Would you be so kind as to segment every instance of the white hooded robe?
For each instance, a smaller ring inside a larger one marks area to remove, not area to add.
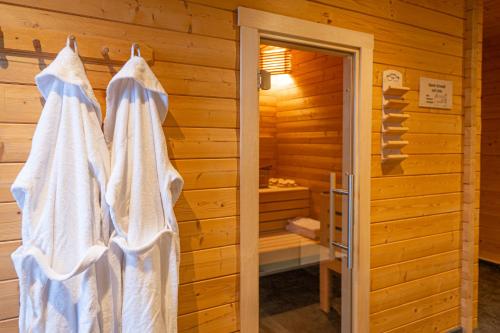
[[[31,151],[25,164],[12,186],[11,190],[22,212],[22,245],[11,255],[20,285],[20,305],[19,324],[20,332],[116,332],[113,312],[119,312],[120,303],[108,282],[112,279],[107,258],[110,229],[108,211],[103,199],[109,171],[109,153],[101,128],[101,110],[91,88],[81,61],[76,52],[66,45],[49,66],[36,76],[36,84],[46,101],[33,138]]]
[[[122,254],[122,294],[123,298],[121,319],[123,332],[177,332],[177,301],[179,258],[179,237],[173,207],[181,192],[184,182],[169,160],[162,125],[167,113],[168,96],[143,58],[139,56],[133,56],[114,77],[107,88],[107,115],[104,126],[106,141],[112,145],[111,173],[106,192],[106,200],[109,205],[115,230],[110,242],[110,247],[119,247]]]

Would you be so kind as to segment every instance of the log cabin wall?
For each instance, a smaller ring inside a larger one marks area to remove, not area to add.
[[[277,176],[294,179],[300,185],[308,187],[311,191],[310,198],[311,217],[316,219],[320,217],[321,192],[328,191],[329,185],[330,172],[337,172],[340,188],[342,163],[342,104],[343,66],[341,57],[318,53],[296,50],[292,50],[292,67],[291,76],[293,83],[280,90],[276,114]]]
[[[498,1],[487,0],[484,4],[485,8],[484,13],[483,67],[482,77],[483,81],[482,116],[483,121],[482,126],[481,161],[482,172],[481,177],[481,196],[480,229],[479,236],[480,240],[479,251],[480,258],[489,261],[500,264],[500,183],[499,177],[500,163],[500,81],[500,5]]]
[[[182,251],[179,314],[180,332],[233,332],[238,330],[238,168],[238,34],[235,12],[238,5],[375,34],[374,59],[372,153],[372,228],[370,323],[372,332],[441,331],[460,325],[460,256],[463,136],[464,48],[466,8],[464,0],[432,1],[428,0],[356,1],[324,0],[313,1],[217,0],[140,0],[134,3],[124,0],[74,2],[59,0],[8,0],[0,4],[1,47],[12,41],[12,48],[33,49],[31,44],[19,45],[15,35],[30,36],[32,30],[47,36],[64,36],[69,32],[76,34],[81,47],[93,37],[145,44],[154,49],[155,61],[152,68],[170,95],[171,106],[165,129],[170,155],[186,182],[185,190],[176,207],[180,230]],[[10,264],[9,254],[19,243],[19,213],[9,193],[9,186],[26,158],[41,105],[33,80],[41,65],[38,60],[20,55],[15,56],[2,53],[0,59],[0,138],[2,148],[0,158],[0,332],[15,332],[18,301],[17,280]],[[403,72],[405,85],[410,87],[406,138],[410,143],[404,150],[410,157],[396,167],[383,167],[380,160],[381,71],[392,68]],[[453,80],[453,110],[419,108],[417,101],[419,76]],[[89,76],[102,104],[105,88],[114,71],[107,66],[87,64]],[[58,50],[64,44],[64,38],[48,38],[42,49]]]
[[[269,176],[273,177],[276,176],[277,166],[277,155],[276,123],[277,102],[279,95],[279,90],[275,87],[271,87],[271,90],[259,90],[259,120],[260,124],[259,141],[259,164],[261,168],[266,167],[270,167]]]
[[[291,53],[291,72],[288,77],[281,77],[284,81],[274,78],[271,90],[260,90],[259,97],[260,121],[260,166],[271,166],[271,177],[292,178],[299,185],[308,187],[311,191],[311,218],[319,219],[320,193],[328,190],[330,172],[337,172],[339,185],[341,187],[342,149],[342,104],[343,66],[341,57],[327,54],[293,49]]]

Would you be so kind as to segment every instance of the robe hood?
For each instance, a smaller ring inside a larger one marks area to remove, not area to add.
[[[58,54],[52,63],[35,77],[36,85],[46,101],[55,80],[59,80],[69,84],[75,85],[79,87],[84,95],[95,108],[99,120],[102,124],[102,115],[100,106],[93,92],[92,88],[88,79],[82,62],[77,52],[76,52],[68,46],[65,46]]]
[[[125,64],[121,69],[112,79],[108,85],[106,96],[107,106],[115,105],[116,99],[120,97],[112,91],[120,91],[120,84],[124,83],[124,81],[131,80],[139,84],[144,89],[160,97],[157,99],[160,103],[158,106],[159,117],[161,122],[163,123],[167,115],[168,103],[168,95],[155,75],[145,60],[145,59],[140,56],[133,55]],[[116,116],[117,107],[111,107],[107,112],[107,120],[104,125],[104,134],[108,142],[112,141]]]

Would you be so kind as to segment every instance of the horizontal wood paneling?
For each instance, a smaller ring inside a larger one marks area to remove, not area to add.
[[[185,180],[184,191],[175,209],[179,224],[181,243],[180,306],[179,329],[183,332],[233,332],[238,330],[237,303],[239,260],[239,238],[237,197],[238,177],[238,114],[235,30],[231,13],[192,3],[188,10],[182,2],[168,1],[163,4],[161,13],[156,10],[159,3],[141,6],[143,11],[155,12],[158,17],[177,18],[157,25],[121,23],[84,14],[85,10],[92,10],[96,8],[83,3],[77,15],[69,15],[60,11],[43,10],[21,6],[1,4],[2,32],[0,39],[2,47],[27,51],[33,50],[32,39],[37,37],[44,52],[55,53],[63,47],[68,30],[76,35],[82,56],[101,57],[100,49],[106,45],[110,48],[109,59],[122,61],[127,60],[131,41],[140,42],[145,58],[152,58],[150,52],[154,53],[153,70],[169,94],[169,111],[164,127],[170,158]],[[53,59],[45,54],[42,59],[5,54],[0,50],[2,65],[0,72],[0,239],[0,331],[16,331],[18,298],[16,277],[10,259],[10,254],[20,243],[20,213],[10,194],[10,185],[26,159],[31,147],[31,140],[43,103],[34,84],[34,76]],[[105,105],[105,89],[111,77],[121,66],[115,63],[103,65],[86,63],[87,72],[100,104]],[[116,2],[103,4],[116,15],[125,15],[124,7],[116,6]],[[133,10],[130,15],[137,16]]]
[[[8,0],[0,5],[3,36],[0,41],[4,47],[33,50],[32,40],[37,36],[44,51],[55,52],[63,46],[68,30],[76,35],[83,50],[99,56],[100,44],[109,44],[115,51],[134,41],[151,48],[155,60],[152,68],[170,95],[170,112],[164,125],[170,154],[186,181],[186,189],[176,207],[181,235],[181,248],[186,266],[180,293],[179,331],[184,332],[238,332],[238,287],[237,283],[238,207],[238,34],[234,11],[239,5],[374,34],[375,40],[374,58],[372,152],[372,238],[374,267],[372,271],[372,331],[405,332],[443,331],[459,325],[459,308],[440,296],[456,287],[455,273],[460,265],[458,250],[450,237],[460,232],[461,190],[457,188],[462,170],[463,108],[464,70],[465,0],[434,1],[399,0],[390,2],[323,0],[318,1],[212,0],[176,1],[144,0],[131,4],[126,0],[101,1],[91,0],[75,5],[63,0]],[[38,59],[1,54],[4,58],[0,72],[0,159],[2,170],[0,177],[0,241],[13,245],[19,238],[19,212],[7,190],[29,151],[32,132],[40,113],[41,102],[32,79],[40,70]],[[316,91],[319,97],[326,86],[312,83],[315,75],[304,75],[302,79],[309,83],[300,91],[290,91],[300,97],[283,103],[282,119],[288,122],[277,135],[278,148],[288,153],[277,161],[287,165],[287,172],[295,178],[315,168],[307,159],[297,156],[309,152],[318,156],[315,161],[321,170],[333,170],[341,165],[338,155],[341,148],[337,132],[325,130],[325,125],[334,125],[336,121],[327,121],[330,110],[324,105],[336,105],[340,97],[334,93],[321,98],[309,94]],[[380,160],[380,95],[382,72],[386,69],[400,70],[410,91],[407,95],[410,131],[403,136],[411,143],[402,150],[410,157],[398,166],[383,165]],[[419,108],[417,100],[420,76],[453,81],[453,110]],[[103,104],[106,85],[119,66],[85,65],[99,100]],[[0,281],[0,313],[9,318],[16,317],[17,284],[15,280]],[[320,173],[312,173],[306,185],[312,188],[322,188],[328,183]],[[489,100],[498,105],[500,101],[494,94],[497,85],[493,83],[484,91]],[[13,329],[15,319],[0,320],[0,332]],[[488,155],[496,146],[496,140],[490,140],[484,150]],[[485,116],[495,120],[495,108],[485,108]],[[408,252],[386,254],[408,245]],[[298,121],[307,121],[304,131],[298,129]],[[483,217],[495,221],[496,215],[489,213]],[[485,207],[495,204],[495,200],[485,200]],[[114,53],[114,59],[125,58],[124,54]],[[418,244],[418,238],[434,245]],[[296,105],[307,111],[293,112]],[[494,74],[495,67],[490,64],[487,70]],[[383,320],[375,315],[386,312]],[[52,60],[44,57],[42,64]],[[490,191],[495,181],[487,185]]]

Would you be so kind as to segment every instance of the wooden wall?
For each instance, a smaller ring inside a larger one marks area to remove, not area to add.
[[[500,30],[500,2],[491,0],[485,1],[484,20],[483,61],[483,77],[482,120],[481,167],[482,168],[481,181],[482,185],[481,191],[480,231],[479,235],[480,239],[479,252],[479,258],[500,264],[500,147]]]
[[[238,208],[237,199],[238,115],[237,111],[238,81],[238,35],[234,11],[239,5],[374,34],[375,38],[373,85],[372,176],[371,332],[442,331],[460,325],[460,261],[463,110],[465,17],[467,13],[464,0],[408,0],[358,1],[324,0],[311,1],[219,0],[140,0],[134,3],[124,0],[72,2],[60,0],[9,0],[0,5],[2,39],[17,42],[11,35],[22,29],[33,29],[44,34],[74,32],[82,45],[91,37],[143,43],[154,49],[156,59],[153,69],[171,96],[171,112],[165,124],[170,153],[186,181],[186,189],[176,208],[179,219],[182,241],[180,301],[180,332],[230,332],[238,330]],[[38,59],[0,54],[0,116],[0,135],[3,149],[0,158],[0,312],[0,331],[14,331],[17,308],[17,283],[7,256],[18,243],[19,214],[9,194],[8,187],[25,159],[40,107],[39,97],[33,86],[33,77],[39,70]],[[410,87],[407,125],[411,130],[404,136],[411,142],[403,151],[411,156],[398,166],[383,167],[380,161],[381,72],[391,67],[405,74],[405,84]],[[419,76],[453,80],[454,105],[452,110],[425,109],[417,106]],[[88,65],[89,76],[102,102],[103,90],[112,75],[108,66]],[[53,38],[42,49],[58,49],[65,40]]]
[[[150,1],[133,5],[127,1],[85,1],[76,5],[70,1],[12,1],[12,4],[0,4],[0,48],[33,50],[33,38],[39,38],[42,51],[56,52],[63,47],[68,33],[75,33],[81,54],[93,54],[99,58],[102,45],[108,45],[112,50],[121,47],[122,55],[112,59],[126,60],[130,53],[130,43],[134,41],[153,49],[155,60],[152,68],[170,96],[170,111],[164,126],[170,155],[185,180],[185,189],[175,208],[179,224],[181,240],[181,257],[179,297],[179,332],[233,332],[238,330],[238,284],[239,280],[237,182],[238,163],[237,56],[236,31],[233,12],[180,1]],[[18,310],[18,288],[16,276],[12,268],[9,255],[20,242],[20,215],[8,188],[25,161],[30,148],[30,140],[41,110],[41,99],[34,85],[34,77],[43,65],[37,58],[0,52],[0,332],[16,332]],[[113,74],[121,66],[86,64],[89,78],[103,107],[104,91]]]
[[[260,167],[270,167],[270,176],[272,177],[276,176],[277,168],[277,152],[276,123],[277,101],[279,97],[279,89],[273,85],[270,90],[259,90],[259,122],[260,127],[259,136],[259,163]]]
[[[292,71],[291,75],[294,81],[293,85],[281,91],[281,96],[277,103],[277,130],[278,176],[295,179],[298,184],[309,187],[311,192],[311,217],[318,219],[321,202],[321,192],[328,191],[330,172],[337,172],[339,181],[341,181],[342,157],[342,139],[343,71],[342,58],[325,54],[294,50],[292,54]]]
[[[261,90],[259,99],[260,109],[260,163],[273,165],[273,176],[294,179],[299,185],[309,187],[311,191],[311,217],[318,219],[321,202],[320,193],[328,190],[330,172],[337,172],[339,182],[341,182],[342,156],[342,138],[343,72],[342,57],[302,50],[291,50],[292,69],[289,83],[275,83],[270,90]]]

